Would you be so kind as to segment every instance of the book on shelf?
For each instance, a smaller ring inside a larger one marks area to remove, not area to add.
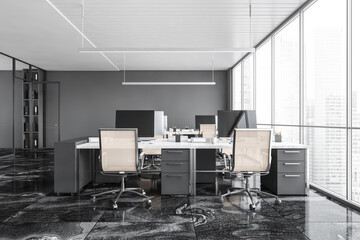
[[[29,107],[30,106],[26,105],[24,107],[24,115],[29,115]]]
[[[24,131],[27,132],[31,129],[29,129],[30,125],[29,127],[29,122],[24,122]]]
[[[38,115],[38,106],[36,104],[34,107],[34,113],[33,111],[34,115]]]
[[[33,93],[32,98],[34,99],[38,99],[38,91],[34,90],[33,89]]]

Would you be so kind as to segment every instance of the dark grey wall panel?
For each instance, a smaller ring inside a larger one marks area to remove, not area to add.
[[[132,109],[147,110],[160,110],[165,111],[165,115],[168,115],[168,127],[175,126],[179,128],[186,126],[194,127],[195,115],[216,115],[217,110],[223,110],[227,109],[228,88],[227,71],[219,71],[215,73],[216,86],[126,86],[120,85],[124,78],[122,72],[59,72],[51,71],[47,73],[47,81],[59,81],[61,85],[60,103],[61,107],[60,111],[61,139],[67,139],[81,136],[94,135],[98,135],[98,128],[103,127],[114,127],[115,121],[115,110],[120,109],[128,110]],[[126,81],[211,81],[211,71],[133,71],[126,73]]]
[[[48,148],[52,148],[54,147],[54,143],[58,141],[58,137],[59,133],[58,128],[58,116],[59,112],[58,107],[59,97],[58,92],[59,84],[50,83],[48,84],[44,84],[44,105],[45,109],[44,114],[44,132],[45,136],[44,147]]]

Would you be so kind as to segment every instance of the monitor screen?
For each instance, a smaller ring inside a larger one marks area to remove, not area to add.
[[[216,115],[196,115],[195,118],[195,129],[200,129],[200,124],[214,124],[216,123],[215,116]]]
[[[255,111],[241,110],[235,110],[231,111],[219,110],[218,113],[218,136],[221,137],[232,137],[233,131],[236,128],[255,128],[257,127],[256,118],[256,113]]]
[[[141,137],[154,137],[154,110],[117,110],[116,113],[115,127],[118,128],[137,128],[138,130],[138,136]]]

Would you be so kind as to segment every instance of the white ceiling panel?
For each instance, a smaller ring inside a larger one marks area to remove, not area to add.
[[[79,49],[83,47],[87,48],[95,46],[99,48],[185,48],[211,48],[215,49],[234,48],[252,48],[303,4],[307,0],[251,0],[251,18],[249,8],[249,0],[95,0],[48,0],[59,12],[54,9],[46,0],[0,0],[0,27],[2,31],[0,51],[21,59],[48,70],[115,70],[114,64],[118,69],[123,69],[123,53],[105,53],[111,63],[99,53],[79,53]],[[228,69],[242,57],[245,53],[148,53],[126,54],[126,69],[131,70],[206,70],[211,69],[212,58],[216,70]],[[82,46],[82,36],[66,21],[64,17],[83,33],[94,45],[85,40]]]

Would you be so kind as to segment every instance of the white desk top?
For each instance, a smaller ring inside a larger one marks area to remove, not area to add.
[[[225,140],[220,140],[216,143],[203,143],[181,142],[170,142],[166,139],[158,139],[151,141],[143,141],[138,143],[138,148],[141,149],[145,148],[150,149],[168,148],[169,149],[226,149],[231,149],[233,145],[231,141]],[[306,145],[289,143],[284,143],[272,142],[272,149],[302,149],[307,148]],[[99,143],[95,138],[91,138],[91,141],[87,143],[77,145],[76,149],[99,149]]]

